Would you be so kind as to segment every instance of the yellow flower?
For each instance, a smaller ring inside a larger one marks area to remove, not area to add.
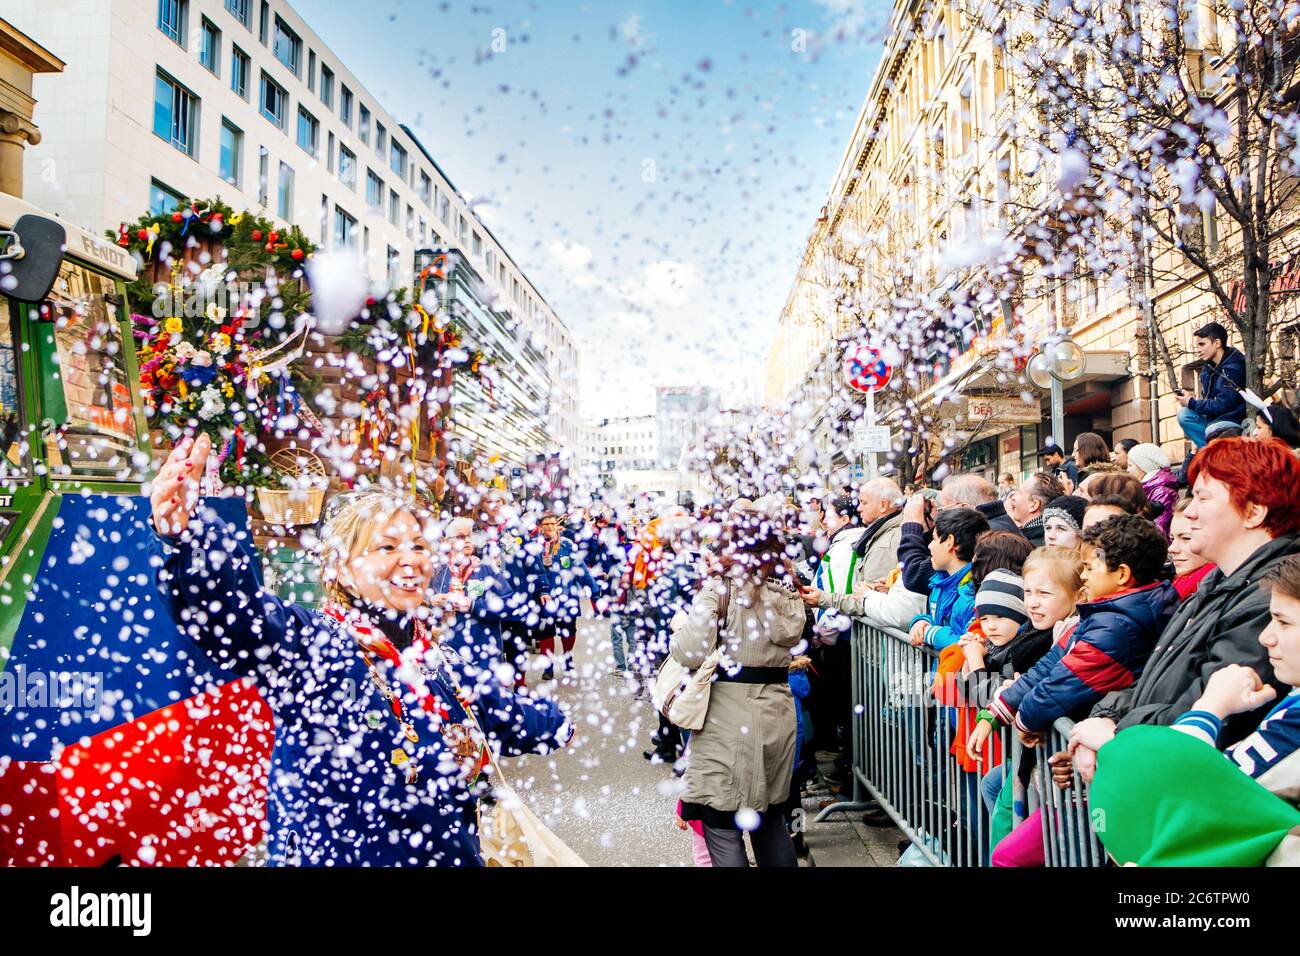
[[[183,320],[179,317],[173,316],[165,320],[164,327],[164,331],[169,334],[180,334],[183,330]]]
[[[211,350],[215,353],[223,355],[229,352],[232,346],[231,336],[226,333],[219,332],[213,336],[211,343]]]

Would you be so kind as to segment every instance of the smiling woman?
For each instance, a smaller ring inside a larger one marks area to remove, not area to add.
[[[487,790],[483,772],[495,754],[545,753],[567,744],[574,730],[555,703],[509,693],[491,671],[475,665],[466,654],[442,647],[425,603],[433,567],[420,506],[390,491],[370,490],[343,495],[332,503],[322,536],[321,557],[330,600],[320,612],[289,603],[264,591],[240,534],[206,509],[198,509],[198,483],[212,448],[209,438],[202,436],[178,445],[154,482],[150,501],[160,561],[157,583],[174,622],[214,664],[256,680],[276,719],[268,799],[268,857],[271,865],[480,866],[477,798]]]

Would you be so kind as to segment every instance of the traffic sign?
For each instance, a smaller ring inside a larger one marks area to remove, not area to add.
[[[845,379],[850,388],[865,394],[871,394],[886,387],[892,376],[892,368],[881,357],[879,351],[868,346],[858,346],[846,355],[844,367]]]

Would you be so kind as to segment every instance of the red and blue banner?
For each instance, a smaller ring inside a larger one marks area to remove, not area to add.
[[[136,497],[63,495],[48,545],[0,677],[0,865],[204,865],[233,863],[255,848],[264,837],[266,780],[273,737],[272,713],[250,683],[213,667],[190,639],[177,631],[155,589],[148,500]],[[248,527],[242,501],[208,501],[228,523]]]

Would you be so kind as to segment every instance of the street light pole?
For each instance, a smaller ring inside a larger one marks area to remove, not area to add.
[[[1064,449],[1063,398],[1063,389],[1061,379],[1052,374],[1051,379],[1050,395],[1052,428],[1053,432],[1052,438],[1054,443]]]

